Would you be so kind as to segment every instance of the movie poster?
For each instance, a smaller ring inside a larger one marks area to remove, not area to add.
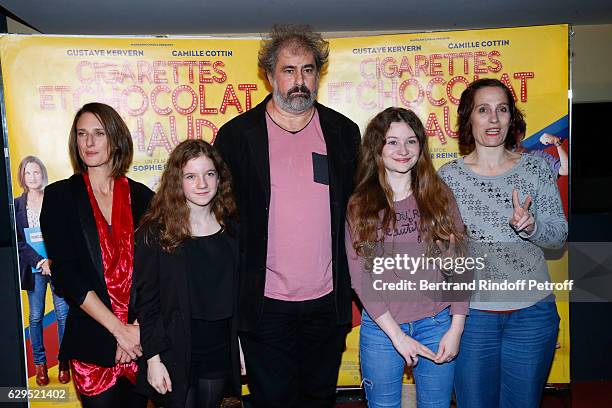
[[[151,38],[33,36],[5,35],[0,40],[0,46],[13,192],[15,199],[21,196],[19,164],[30,155],[41,163],[28,168],[44,167],[48,183],[69,177],[72,171],[68,155],[67,140],[74,113],[86,102],[98,101],[110,104],[123,116],[133,136],[135,154],[128,176],[155,189],[169,153],[179,142],[188,138],[201,138],[213,143],[217,131],[227,121],[259,103],[269,93],[269,86],[257,68],[258,39],[188,38],[159,37]],[[456,123],[456,110],[462,90],[475,78],[496,77],[509,86],[529,125],[522,146],[547,158],[555,170],[567,215],[567,176],[568,124],[568,25],[550,26],[342,38],[330,39],[330,62],[319,83],[319,101],[343,113],[358,123],[362,131],[373,116],[387,106],[400,106],[414,110],[426,126],[432,158],[436,167],[458,157]],[[52,290],[47,286],[42,322],[45,351],[52,386],[57,386],[57,322]],[[555,383],[569,382],[569,319],[567,299],[559,299],[558,308],[562,319],[557,350],[549,381]],[[353,329],[348,338],[339,380],[339,386],[357,386],[361,383],[358,354],[360,312],[354,307]],[[35,388],[31,329],[29,325],[30,303],[26,292],[22,291],[23,316],[30,387]],[[549,268],[555,280],[563,280],[567,275],[567,257],[566,253],[549,259]],[[39,256],[43,256],[44,238],[34,229],[24,231],[24,237]],[[65,406],[78,406],[75,393]]]

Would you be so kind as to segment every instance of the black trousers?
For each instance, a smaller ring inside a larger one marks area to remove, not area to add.
[[[350,327],[346,325],[337,325],[333,293],[318,299],[294,302],[265,298],[261,320],[255,331],[240,334],[244,353],[251,398],[255,408],[314,408],[333,407],[335,403],[335,394],[342,353],[345,347],[345,339]]]
[[[117,383],[102,393],[92,396],[79,395],[80,397],[83,408],[147,408],[147,398],[136,392],[135,387],[130,381],[123,377],[118,379]]]

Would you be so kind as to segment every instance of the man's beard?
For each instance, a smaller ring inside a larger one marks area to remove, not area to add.
[[[281,94],[277,87],[273,83],[273,101],[283,110],[296,114],[303,113],[312,107],[316,99],[317,93],[317,82],[315,85],[313,92],[312,92],[304,85],[293,87],[288,91],[286,96]],[[295,93],[300,93],[303,95],[291,95]]]

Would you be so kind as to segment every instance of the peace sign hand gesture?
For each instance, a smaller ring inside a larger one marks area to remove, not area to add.
[[[519,200],[519,193],[514,187],[512,193],[513,214],[509,221],[510,226],[518,233],[524,233],[529,235],[533,233],[535,228],[535,220],[533,216],[529,211],[529,208],[532,202],[532,198],[531,195],[527,195],[524,202],[521,204]]]

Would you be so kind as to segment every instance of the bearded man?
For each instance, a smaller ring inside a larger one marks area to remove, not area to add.
[[[243,264],[239,295],[239,327],[252,399],[256,408],[333,407],[340,362],[351,320],[351,290],[344,243],[346,206],[353,189],[353,179],[361,135],[357,125],[341,114],[316,102],[319,79],[329,54],[327,41],[306,26],[274,26],[268,38],[263,40],[259,55],[259,63],[273,90],[260,104],[230,121],[219,130],[215,143],[231,170],[241,226],[240,239]]]

